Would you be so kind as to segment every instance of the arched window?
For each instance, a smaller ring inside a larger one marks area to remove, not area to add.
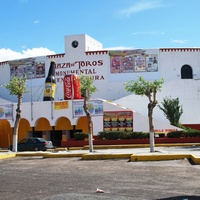
[[[183,65],[181,69],[181,79],[193,79],[193,75],[192,68],[188,65]]]

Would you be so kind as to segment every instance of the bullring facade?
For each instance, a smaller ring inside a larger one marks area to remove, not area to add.
[[[86,118],[82,110],[82,101],[73,99],[69,100],[65,100],[63,79],[66,75],[75,74],[79,75],[82,73],[93,78],[97,91],[93,94],[91,103],[93,107],[93,121],[94,135],[98,135],[98,132],[107,129],[131,129],[134,131],[148,131],[147,107],[148,99],[130,93],[125,90],[124,83],[130,80],[136,80],[139,76],[143,76],[148,81],[164,78],[164,84],[162,90],[158,95],[158,101],[161,102],[166,97],[179,98],[181,104],[183,108],[183,114],[180,122],[196,128],[200,128],[200,117],[198,111],[200,107],[199,95],[200,91],[199,85],[200,73],[200,48],[171,48],[149,49],[115,50],[108,50],[104,49],[101,43],[87,35],[83,34],[80,35],[65,36],[65,53],[31,58],[7,61],[0,63],[0,84],[8,83],[13,76],[21,76],[25,73],[28,79],[27,84],[30,92],[23,95],[22,117],[20,124],[19,139],[29,136],[40,136],[53,141],[55,145],[59,146],[61,142],[70,139],[73,135],[75,131],[87,132]],[[12,142],[12,136],[17,98],[14,96],[10,96],[5,87],[1,87],[0,90],[0,147],[5,147]],[[56,87],[55,100],[52,102],[43,102],[43,98],[45,79],[48,72],[49,66],[53,59],[56,63]],[[155,126],[155,130],[164,132],[176,128],[169,125],[169,121],[166,119],[161,110],[156,107],[154,112]],[[112,118],[123,116],[122,118],[132,118],[131,126],[126,122],[106,126],[104,116],[108,116]]]

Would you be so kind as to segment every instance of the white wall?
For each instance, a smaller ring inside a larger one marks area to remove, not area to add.
[[[175,98],[179,97],[180,103],[183,107],[183,114],[181,118],[181,123],[200,123],[200,120],[198,112],[200,104],[200,88],[199,84],[200,76],[200,49],[184,49],[184,51],[180,49],[172,50],[174,49],[168,49],[164,51],[160,49],[145,49],[147,54],[158,54],[158,71],[156,72],[119,73],[115,74],[111,74],[110,69],[110,59],[109,52],[104,50],[97,52],[92,51],[102,49],[102,44],[89,36],[85,34],[78,34],[80,35],[66,36],[65,39],[65,54],[61,55],[55,55],[43,57],[37,57],[37,60],[45,61],[46,72],[45,76],[48,74],[49,65],[51,60],[55,60],[57,64],[61,64],[65,68],[56,69],[56,72],[60,72],[61,76],[56,76],[61,81],[64,77],[64,73],[76,72],[80,74],[82,70],[86,72],[88,76],[92,76],[94,79],[94,84],[97,88],[97,92],[92,95],[92,98],[98,98],[115,101],[121,105],[129,108],[147,116],[147,108],[148,100],[144,97],[140,97],[133,95],[125,90],[124,83],[130,80],[136,80],[138,76],[142,76],[146,79],[151,81],[157,79],[164,78],[165,82],[161,91],[157,96],[160,103],[165,96]],[[26,82],[30,91],[28,94],[24,94],[23,102],[38,102],[43,100],[43,94],[45,78],[46,77],[29,80]],[[4,63],[0,63],[0,84],[8,83],[10,79],[10,65],[6,62]],[[192,80],[181,80],[181,67],[186,64],[192,67],[194,79]],[[10,96],[9,91],[4,88],[6,87],[0,87],[0,98],[12,101],[13,102],[17,102],[17,98],[14,96]],[[56,101],[63,99],[63,82],[58,80],[55,98]],[[156,107],[154,111],[154,116],[156,120],[166,121],[166,119],[162,112]],[[91,63],[100,61],[104,64],[94,66],[86,65],[80,66],[80,62],[86,63],[87,62]],[[78,40],[80,45],[76,48],[72,48],[71,43],[74,40]],[[88,47],[91,52],[86,52]],[[40,105],[44,105],[42,101]]]
[[[166,82],[174,80],[180,80],[181,78],[181,67],[184,65],[188,65],[192,67],[194,79],[200,79],[200,51],[189,51],[191,50],[185,51],[180,51],[176,50],[178,51],[172,51],[160,52],[160,56],[161,72],[161,76],[164,77],[165,81]]]

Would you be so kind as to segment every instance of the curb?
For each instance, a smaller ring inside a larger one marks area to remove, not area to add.
[[[32,157],[37,156],[45,156],[43,155],[48,154],[48,152],[44,153],[46,152],[30,152],[26,153],[28,152],[24,153],[18,153],[20,152],[16,153],[16,157],[21,157],[34,156]]]
[[[195,155],[186,153],[175,154],[173,153],[169,154],[161,153],[154,152],[156,153],[145,153],[141,154],[125,153],[102,153],[94,152],[90,153],[84,152],[73,152],[74,149],[75,150],[88,150],[89,146],[87,145],[83,147],[58,148],[56,148],[52,151],[40,152],[18,152],[16,153],[5,150],[0,151],[0,159],[3,159],[17,157],[39,156],[40,156],[44,158],[58,158],[79,157],[83,160],[94,160],[123,159],[127,159],[132,162],[143,161],[157,161],[185,159],[191,159],[194,164],[199,165],[200,165],[200,158]],[[139,148],[148,148],[150,144],[130,144],[128,145],[94,145],[94,149],[108,149]],[[156,147],[161,147],[192,146],[200,146],[200,143],[175,143],[173,144],[155,144]],[[72,152],[69,152],[69,150],[72,151]]]
[[[0,160],[3,159],[16,157],[16,153],[7,153],[0,155]]]
[[[83,154],[82,156],[82,160],[99,160],[114,159],[130,159],[130,156],[133,154]]]
[[[193,155],[191,155],[191,160],[197,165],[199,165],[200,163],[200,158]]]
[[[59,153],[54,153],[52,154],[45,154],[44,153],[43,158],[60,158],[75,157],[82,157],[83,153],[65,153],[67,154]]]
[[[158,161],[171,160],[190,159],[192,160],[194,164],[199,165],[200,165],[200,157],[198,157],[192,154],[153,154],[155,155],[148,154],[136,155],[134,154],[118,153],[109,154],[81,153],[37,153],[33,152],[35,153],[7,153],[0,155],[0,160],[2,159],[18,157],[40,156],[42,156],[44,158],[64,158],[75,157],[79,157],[83,160],[97,160],[116,159],[127,159],[131,161],[131,162],[144,161]]]
[[[185,158],[187,159],[191,158],[191,154],[163,154],[165,155],[161,154],[151,155],[147,154],[149,155],[131,155],[130,161],[134,162],[139,161],[156,161],[171,160],[176,160],[185,159]]]

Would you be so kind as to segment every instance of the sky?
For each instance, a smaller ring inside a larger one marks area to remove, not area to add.
[[[64,36],[69,35],[82,34],[86,34],[92,37],[102,43],[104,49],[128,49],[143,48],[145,49],[179,47],[200,47],[200,27],[199,23],[200,15],[199,9],[200,5],[200,0],[0,0],[0,5],[1,9],[0,16],[1,20],[0,41],[0,62],[16,59],[38,56],[57,54],[64,53]]]

